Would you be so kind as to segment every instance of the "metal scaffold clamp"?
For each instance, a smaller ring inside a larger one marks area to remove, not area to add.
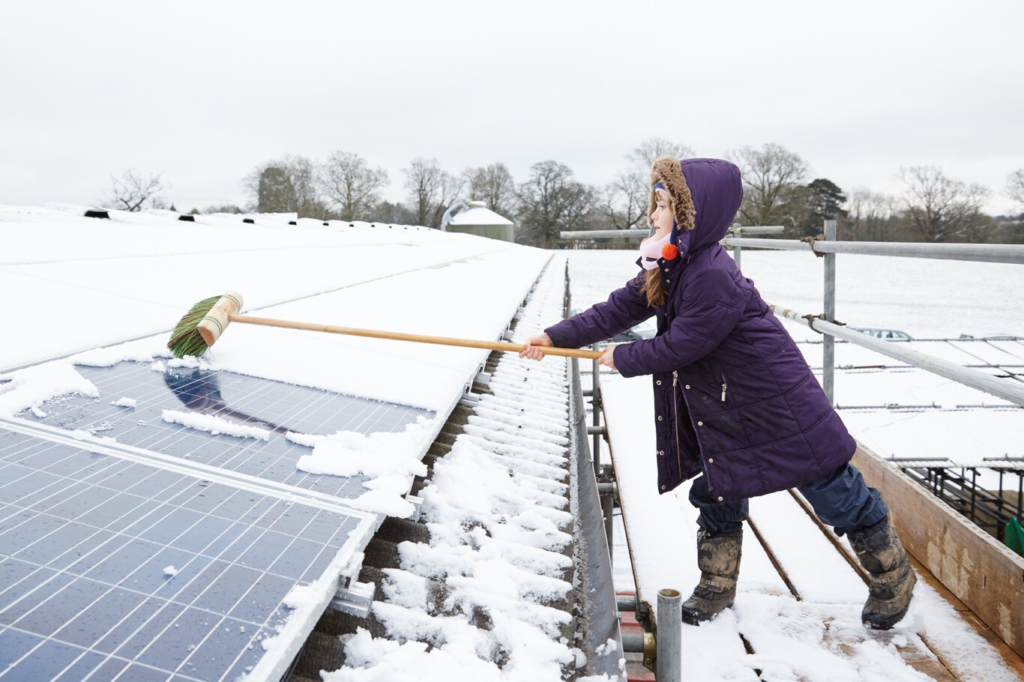
[[[819,258],[823,258],[826,254],[815,249],[814,244],[819,241],[824,241],[825,239],[824,234],[819,234],[812,237],[808,236],[801,239],[800,241],[808,244],[815,255]]]

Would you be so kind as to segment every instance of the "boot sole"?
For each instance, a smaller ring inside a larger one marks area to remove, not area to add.
[[[734,606],[732,601],[720,611],[713,613],[709,613],[695,610],[684,607],[681,612],[682,622],[689,625],[698,626],[702,623],[709,622],[713,620],[723,611]]]

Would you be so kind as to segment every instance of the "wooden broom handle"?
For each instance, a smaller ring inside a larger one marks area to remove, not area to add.
[[[235,314],[229,314],[228,319],[232,322],[293,329],[325,332],[345,335],[424,343],[512,352],[521,352],[525,348],[524,344],[504,342],[474,340],[364,329],[302,322]],[[563,348],[547,346],[535,346],[546,355],[550,355],[591,359],[596,359],[602,355],[602,351]]]

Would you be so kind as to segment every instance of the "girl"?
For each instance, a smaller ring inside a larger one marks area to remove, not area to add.
[[[659,493],[666,493],[696,475],[688,499],[699,510],[697,560],[703,577],[683,607],[683,620],[693,625],[711,619],[734,602],[741,554],[742,524],[748,515],[748,498],[796,487],[813,507],[818,516],[841,536],[848,533],[862,565],[871,575],[869,597],[861,616],[865,626],[888,630],[906,614],[917,577],[889,520],[887,506],[850,463],[856,446],[790,336],[720,244],[740,205],[743,189],[738,167],[724,160],[659,158],[652,164],[650,210],[653,235],[640,244],[640,274],[602,302],[531,337],[520,356],[539,360],[543,355],[535,346],[582,347],[611,337],[654,315],[658,321],[656,338],[608,347],[597,362],[626,376],[653,375]]]

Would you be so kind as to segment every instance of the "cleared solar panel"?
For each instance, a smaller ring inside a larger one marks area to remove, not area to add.
[[[0,680],[234,680],[269,655],[261,644],[289,614],[281,599],[294,587],[306,585],[321,577],[366,517],[292,501],[251,488],[246,489],[0,428]]]
[[[420,416],[433,417],[434,412],[227,372],[183,368],[155,371],[146,363],[122,362],[112,367],[77,366],[77,370],[98,387],[100,399],[77,395],[64,396],[42,405],[43,418],[26,410],[20,417],[69,430],[81,430],[125,444],[269,480],[353,500],[365,492],[362,476],[344,477],[310,474],[296,469],[297,460],[311,451],[285,438],[286,433],[325,435],[341,430],[365,433],[402,431]],[[239,425],[253,426],[267,431],[268,440],[212,434],[162,420],[164,410],[191,412],[213,415]],[[127,398],[128,407],[111,404]]]

